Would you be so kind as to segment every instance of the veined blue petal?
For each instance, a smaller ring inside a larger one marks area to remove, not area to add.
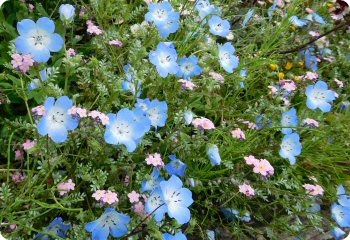
[[[184,224],[190,221],[191,215],[190,211],[187,207],[183,207],[178,205],[174,205],[170,204],[169,206],[168,204],[168,213],[169,217],[174,218],[176,219],[178,223],[183,224]]]
[[[38,19],[36,23],[37,28],[45,30],[46,32],[50,34],[54,32],[55,28],[55,26],[54,22],[50,19],[46,17],[42,17]]]
[[[22,36],[20,36],[16,38],[15,43],[16,48],[17,52],[21,53],[22,54],[26,54],[30,53],[31,47],[27,38]]]
[[[48,48],[44,48],[39,50],[38,49],[34,49],[32,48],[29,53],[30,53],[35,61],[39,63],[44,63],[48,61],[50,57],[51,57],[50,52]]]
[[[25,19],[17,23],[17,29],[19,33],[21,36],[25,36],[32,31],[36,29],[36,25],[35,22],[29,19]]]
[[[63,96],[59,98],[58,98],[55,104],[55,107],[58,107],[63,109],[66,110],[70,109],[73,105],[72,99],[71,101],[67,96]]]
[[[59,34],[55,33],[53,33],[52,35],[51,33],[50,45],[49,43],[48,47],[51,52],[59,52],[62,48],[64,44],[64,40],[63,39]]]

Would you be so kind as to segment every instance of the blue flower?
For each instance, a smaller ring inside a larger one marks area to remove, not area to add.
[[[63,4],[59,7],[60,19],[64,22],[71,22],[73,20],[75,13],[75,7],[70,4]]]
[[[219,58],[221,66],[229,73],[233,73],[233,71],[237,68],[239,64],[239,60],[237,56],[234,55],[235,49],[231,43],[228,42],[223,45],[218,44],[219,52]]]
[[[338,199],[338,203],[343,206],[349,208],[350,208],[350,195],[347,195],[345,191],[345,189],[343,185],[340,185],[338,188],[337,193]]]
[[[334,99],[335,101],[335,92],[331,90],[328,90],[328,84],[320,80],[314,85],[308,85],[306,89],[307,103],[306,102],[307,107],[314,110],[314,109],[318,108],[323,112],[329,112],[331,109],[331,104]]]
[[[61,143],[66,141],[68,134],[68,130],[73,130],[78,127],[79,119],[75,118],[68,114],[68,110],[73,106],[73,102],[66,96],[61,96],[63,97],[58,98],[56,102],[53,97],[48,97],[45,101],[44,105],[45,109],[45,114],[43,118],[38,122],[37,126],[39,134],[43,136],[47,135],[56,143]]]
[[[251,219],[250,214],[247,212],[242,215],[240,213],[237,209],[233,208],[222,208],[221,211],[227,219],[227,220],[231,222],[232,221],[236,221],[237,219],[245,222],[249,222]]]
[[[168,157],[172,160],[171,162],[165,165],[165,169],[167,170],[169,174],[174,175],[174,174],[179,176],[182,177],[184,176],[187,165],[184,163],[179,159],[177,159],[175,155],[169,155]]]
[[[149,180],[147,181],[143,181],[141,185],[141,192],[150,191],[152,191],[158,187],[160,182],[165,180],[164,179],[164,178],[160,176],[160,171],[156,168],[154,168]]]
[[[167,181],[160,182],[159,188],[155,189],[147,200],[145,207],[146,212],[150,214],[153,212],[156,221],[159,222],[164,218],[164,214],[168,213],[169,217],[176,219],[179,224],[183,224],[189,222],[191,216],[190,212],[188,208],[193,202],[192,196],[192,192],[186,188],[182,188],[183,183],[179,178],[174,175]]]
[[[201,74],[202,73],[202,69],[198,64],[198,59],[196,56],[192,56],[188,58],[185,58],[187,57],[181,58],[178,62],[179,66],[179,70],[177,73],[177,77],[181,77],[187,80],[193,77],[193,76],[197,76]]]
[[[338,227],[334,227],[331,231],[331,235],[336,239],[334,240],[339,240],[343,238],[343,237],[346,233],[341,229]]]
[[[289,21],[294,25],[298,27],[303,27],[307,25],[309,21],[304,19],[300,19],[296,16],[293,16],[289,18]]]
[[[172,235],[168,233],[164,233],[163,236],[163,240],[187,240],[186,236],[181,232],[179,232],[174,235]]]
[[[169,19],[166,23],[157,26],[158,29],[161,37],[163,38],[167,38],[171,33],[175,33],[179,28],[180,27],[180,23],[179,23],[178,19]]]
[[[177,53],[175,49],[172,45],[167,44],[163,42],[160,42],[157,47],[157,51],[151,51],[149,55],[150,62],[154,65],[155,65],[158,72],[160,76],[165,78],[166,77],[170,74],[175,74],[179,71],[179,67],[176,61],[177,61]]]
[[[137,140],[142,138],[149,129],[149,122],[143,121],[136,121],[139,119],[134,112],[128,109],[124,108],[119,110],[117,114],[113,114],[111,113],[107,114],[110,123],[106,125],[106,130],[104,136],[105,141],[110,144],[118,145],[122,144],[126,146],[128,152],[132,152],[136,149],[138,141]]]
[[[285,135],[282,141],[281,148],[279,152],[279,155],[283,158],[287,158],[290,162],[291,165],[294,165],[296,161],[296,156],[300,155],[302,147],[302,146],[299,140],[300,140],[299,135],[296,133],[291,133],[293,134],[289,134]]]
[[[217,11],[216,7],[213,5],[211,5],[209,0],[198,0],[195,5],[195,11],[196,9],[199,13],[199,15],[202,20],[207,16],[210,14],[212,14],[216,11]]]
[[[268,13],[269,21],[271,21],[273,16],[273,12],[277,9],[277,6],[278,0],[274,0],[274,2],[272,6],[268,9]]]
[[[215,231],[211,230],[206,230],[206,232],[208,240],[215,240]]]
[[[301,51],[302,55],[304,55],[305,61],[305,66],[315,72],[317,71],[318,67],[318,59],[314,54],[314,49],[312,48],[311,48]]]
[[[337,223],[340,227],[346,227],[344,228],[350,227],[350,208],[339,205],[335,203],[334,202],[331,208],[332,217]]]
[[[292,128],[285,128],[288,127],[297,127],[298,123],[298,118],[296,113],[296,109],[294,108],[293,108],[288,111],[282,114],[281,124],[283,128],[282,129],[282,133],[285,134],[291,134],[292,132]]]
[[[186,124],[187,125],[191,124],[193,119],[194,115],[191,111],[188,110],[184,112],[184,117]]]
[[[70,224],[65,224],[63,223],[63,219],[60,217],[56,217],[49,225],[49,226],[45,228],[45,232],[49,233],[53,235],[58,236],[62,238],[67,238],[66,233],[71,227]],[[42,233],[40,233],[36,235],[34,239],[45,240],[49,240],[52,238]]]
[[[306,18],[311,21],[314,21],[322,25],[325,25],[326,23],[324,19],[318,14],[314,12],[311,14],[309,14]]]
[[[39,72],[40,78],[40,79],[37,78],[33,79],[29,85],[28,90],[31,91],[36,89],[39,88],[41,81],[47,81],[48,77],[53,73],[52,68],[45,68]]]
[[[36,23],[29,19],[25,19],[17,23],[17,29],[20,35],[15,41],[15,45],[18,52],[22,54],[30,54],[36,62],[40,63],[49,61],[50,56],[50,52],[56,52],[60,51],[63,46],[64,42],[63,38],[59,34],[55,33],[54,34],[55,26],[54,22],[50,19],[46,17],[43,17],[38,19]]]
[[[103,214],[97,220],[87,223],[85,227],[86,231],[91,232],[92,234],[92,240],[107,240],[110,233],[113,237],[120,237],[125,235],[128,231],[127,226],[126,226],[130,221],[130,217],[127,215],[119,213],[113,209],[111,208],[107,208]]]
[[[210,28],[210,32],[215,35],[221,36],[222,37],[226,37],[230,32],[230,23],[226,20],[221,19],[219,16],[213,16],[209,19],[208,23]]]
[[[213,166],[218,165],[220,165],[221,161],[221,159],[217,145],[211,145],[209,149],[207,150],[207,154],[211,162],[212,167]]]
[[[249,10],[246,14],[242,23],[243,28],[247,27],[246,26],[249,22],[254,14],[255,10],[254,12],[254,9],[249,9]]]
[[[123,80],[122,83],[122,88],[123,90],[131,92],[134,96],[139,97],[141,94],[141,82],[139,82],[135,79],[136,75],[136,73],[133,67],[132,68],[130,64],[128,64],[123,67],[126,76],[126,80]]]
[[[155,127],[156,128],[165,126],[166,121],[168,116],[167,115],[167,109],[168,111],[167,103],[164,101],[160,101],[156,99],[151,101],[148,99],[137,99],[137,103],[135,104],[136,108],[138,108],[142,109],[151,122],[151,125]]]

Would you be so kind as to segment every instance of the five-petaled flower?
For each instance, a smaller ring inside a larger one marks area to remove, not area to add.
[[[226,20],[221,19],[219,16],[215,16],[215,15],[211,17],[208,22],[210,28],[210,32],[215,35],[221,36],[222,37],[226,37],[230,32],[230,23]]]
[[[290,162],[291,165],[294,165],[296,161],[296,156],[300,155],[302,147],[301,143],[300,142],[300,138],[298,134],[296,133],[291,133],[293,134],[289,134],[285,135],[282,141],[281,148],[279,152],[279,155],[284,158],[287,158]]]
[[[177,53],[172,43],[168,43],[160,42],[157,47],[156,51],[151,51],[149,55],[150,62],[154,65],[156,66],[157,72],[158,72],[160,76],[164,78],[168,76],[168,74],[175,74],[179,71],[179,67],[177,63]]]
[[[49,234],[55,235],[62,238],[67,238],[66,233],[71,227],[71,225],[70,224],[66,224],[64,223],[62,218],[60,217],[56,217],[49,225],[49,226],[45,228],[44,232],[51,233]],[[45,240],[49,240],[52,238],[42,233],[40,233],[36,235],[34,239]]]
[[[323,81],[319,80],[315,85],[311,85],[307,86],[306,91],[307,100],[306,104],[308,108],[313,109],[319,108],[322,112],[329,112],[331,109],[331,104],[334,99],[335,101],[336,95],[335,97],[335,92],[331,90],[328,90],[328,84]]]
[[[174,174],[179,176],[182,177],[184,176],[187,165],[184,163],[179,159],[177,159],[175,155],[169,155],[168,157],[172,160],[171,162],[166,165],[165,164],[165,169],[171,174],[173,175]]]
[[[294,108],[293,108],[288,111],[282,114],[281,124],[283,128],[282,129],[282,133],[284,134],[288,134],[292,133],[292,128],[289,127],[297,127],[298,123],[298,118],[296,113],[296,109]]]
[[[228,42],[223,45],[218,44],[219,52],[219,56],[220,64],[224,69],[226,72],[231,73],[237,68],[239,64],[239,60],[238,57],[234,55],[235,49],[231,43]]]
[[[163,240],[187,240],[186,236],[181,232],[179,232],[174,235],[172,235],[168,233],[164,233],[163,236]]]

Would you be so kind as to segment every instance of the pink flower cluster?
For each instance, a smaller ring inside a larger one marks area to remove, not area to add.
[[[109,45],[114,46],[116,46],[120,48],[124,45],[123,44],[120,40],[116,39],[114,40],[109,41]]]
[[[32,108],[32,110],[31,110],[34,114],[36,116],[41,116],[45,115],[45,107],[43,105],[39,105],[39,106]]]
[[[20,173],[21,172],[16,172],[13,174],[11,174],[11,178],[14,183],[18,184],[24,181],[26,177],[25,175]]]
[[[303,186],[306,190],[309,195],[316,196],[322,196],[324,194],[324,190],[320,185],[304,184]]]
[[[34,140],[32,141],[28,139],[27,139],[25,143],[22,144],[24,150],[26,151],[32,149],[34,146],[35,148],[36,142]]]
[[[97,26],[95,25],[94,24],[91,20],[89,20],[86,22],[87,26],[87,32],[91,34],[100,35],[104,32]]]
[[[296,90],[297,88],[297,87],[294,81],[290,80],[280,80],[279,83],[282,87],[284,89],[287,91],[291,92]]]
[[[206,118],[202,117],[198,118],[195,118],[192,122],[193,126],[196,128],[202,129],[205,130],[215,129],[215,127],[212,121]]]
[[[269,177],[273,175],[274,173],[274,169],[267,159],[258,159],[256,158],[252,155],[249,156],[244,158],[247,164],[250,165],[254,166],[253,171],[254,173],[258,173],[265,177]]]
[[[253,187],[249,184],[245,183],[241,185],[239,185],[239,192],[243,193],[246,196],[250,198],[254,196],[255,195],[255,191]]]
[[[67,53],[70,58],[71,57],[77,56],[76,55],[76,53],[74,49],[70,48],[67,50]]]
[[[13,60],[11,61],[13,68],[19,70],[24,73],[26,73],[28,70],[29,72],[30,67],[33,66],[34,60],[33,60],[31,55],[29,54],[22,55],[15,53],[17,54],[12,54],[11,56]]]
[[[239,128],[237,128],[231,131],[231,133],[232,137],[240,140],[245,140],[246,138],[245,133]]]
[[[183,85],[181,85],[183,90],[194,90],[195,86],[196,87],[198,86],[196,85],[191,81],[183,79],[179,79],[178,82],[179,82]]]
[[[156,167],[164,167],[164,163],[162,159],[160,154],[159,153],[155,153],[153,154],[149,154],[145,160],[147,164],[148,165],[152,165]]]
[[[109,120],[108,116],[103,113],[102,113],[98,111],[94,110],[89,113],[88,112],[88,116],[96,120],[97,122],[103,124],[101,125],[105,125],[109,124]]]
[[[21,149],[17,149],[16,151],[15,149],[15,159],[18,160],[23,160],[24,158],[24,154],[22,150]]]
[[[209,72],[209,75],[215,80],[222,83],[223,81],[224,83],[224,78],[221,74],[214,72]]]
[[[249,129],[253,129],[258,130],[259,128],[254,122],[243,120],[245,119],[238,119],[238,121],[242,123],[247,125]]]
[[[147,199],[148,198],[144,195],[141,195],[135,191],[133,190],[132,192],[128,194],[129,201],[133,204],[133,207],[132,207],[134,211],[135,212],[141,215],[143,215],[145,214],[145,210],[144,203],[140,200],[141,196],[145,202]]]
[[[319,127],[319,122],[315,120],[310,118],[306,118],[304,121],[304,124],[308,125],[308,126],[316,128],[317,127]]]
[[[318,74],[313,72],[308,72],[310,71],[306,72],[305,76],[303,77],[305,81],[305,79],[306,79],[314,81],[318,79]]]
[[[343,88],[344,87],[344,83],[341,81],[337,79],[334,79],[334,81],[335,81],[339,88]]]
[[[96,199],[98,201],[103,204],[117,204],[119,201],[117,194],[117,193],[114,192],[109,190],[97,190],[96,192],[92,194],[92,197]]]
[[[74,106],[72,108],[68,109],[68,114],[72,115],[75,118],[83,118],[87,117],[87,111],[86,109]]]
[[[66,194],[75,189],[75,183],[71,180],[73,179],[68,179],[68,181],[58,184],[57,188],[59,192],[60,196],[62,196]]]

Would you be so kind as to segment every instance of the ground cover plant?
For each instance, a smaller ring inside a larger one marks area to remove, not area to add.
[[[350,224],[349,143],[350,135],[349,84],[350,72],[350,16],[347,1],[303,1],[299,0],[249,1],[182,0],[154,1],[139,0],[35,1],[22,0],[2,2],[0,14],[0,132],[0,233],[7,239],[212,239],[315,239],[319,237],[341,239],[348,235]]]

